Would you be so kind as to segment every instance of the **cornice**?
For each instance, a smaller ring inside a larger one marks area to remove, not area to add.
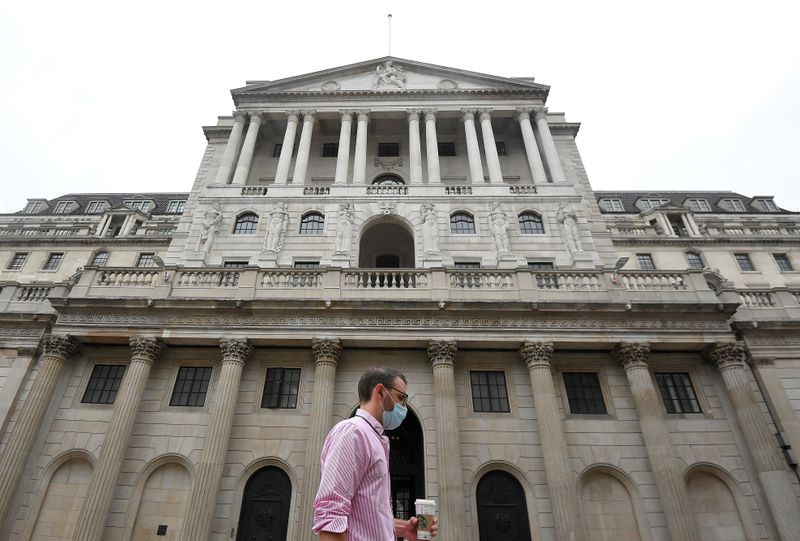
[[[695,237],[665,237],[651,238],[641,235],[628,235],[620,237],[612,232],[611,239],[614,244],[635,245],[678,245],[688,247],[700,244],[705,245],[713,244],[720,245],[773,245],[800,244],[800,238],[788,238],[784,237],[768,238],[761,236],[740,236],[723,238]]]
[[[141,244],[148,245],[160,244],[169,245],[172,239],[172,235],[148,235],[146,236],[125,238],[113,237],[97,237],[93,236],[89,237],[53,236],[40,238],[24,237],[0,237],[0,246],[19,247],[23,247],[33,245],[51,245],[55,244],[84,245],[88,244],[100,246],[119,245],[137,245]]]
[[[552,135],[569,135],[573,137],[577,136],[581,125],[580,123],[549,123],[549,127]]]

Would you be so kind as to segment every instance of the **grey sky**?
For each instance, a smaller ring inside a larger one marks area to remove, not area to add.
[[[71,192],[112,191],[189,191],[206,143],[201,128],[233,109],[229,91],[250,79],[276,79],[386,55],[386,13],[393,12],[393,54],[400,57],[504,76],[531,76],[550,87],[549,110],[567,112],[567,120],[583,122],[577,141],[595,189],[731,190],[750,195],[773,195],[782,207],[800,211],[800,32],[800,1],[723,2],[701,1],[660,3],[637,1],[482,2],[386,1],[360,2],[135,2],[17,2],[3,7],[0,25],[0,159],[2,166],[0,212],[21,210],[27,197],[52,197]]]

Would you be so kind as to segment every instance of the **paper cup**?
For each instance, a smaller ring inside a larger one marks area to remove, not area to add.
[[[432,531],[433,521],[436,514],[436,504],[435,500],[417,499],[415,502],[416,516],[418,520],[417,533],[418,540],[433,540]]]

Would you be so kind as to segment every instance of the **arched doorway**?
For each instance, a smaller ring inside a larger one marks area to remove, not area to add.
[[[384,174],[375,178],[372,183],[374,185],[404,185],[405,183],[402,178],[396,175],[390,174]]]
[[[531,537],[525,493],[522,487],[515,477],[505,471],[495,470],[485,474],[478,483],[476,494],[478,514],[479,532],[479,541],[530,541]]]
[[[288,522],[292,490],[291,482],[287,474],[279,468],[274,466],[268,466],[255,472],[246,483],[243,496],[242,508],[239,521],[237,541],[285,541],[287,534]]]
[[[359,248],[359,268],[415,268],[414,241],[412,232],[404,225],[388,218],[376,222],[366,228],[362,233]]]

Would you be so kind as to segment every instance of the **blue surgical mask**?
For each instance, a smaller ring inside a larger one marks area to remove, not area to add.
[[[392,399],[394,403],[394,410],[386,410],[383,406],[383,400],[381,400],[381,405],[383,410],[382,423],[385,430],[394,430],[400,426],[405,418],[407,413],[407,407],[397,403]]]

